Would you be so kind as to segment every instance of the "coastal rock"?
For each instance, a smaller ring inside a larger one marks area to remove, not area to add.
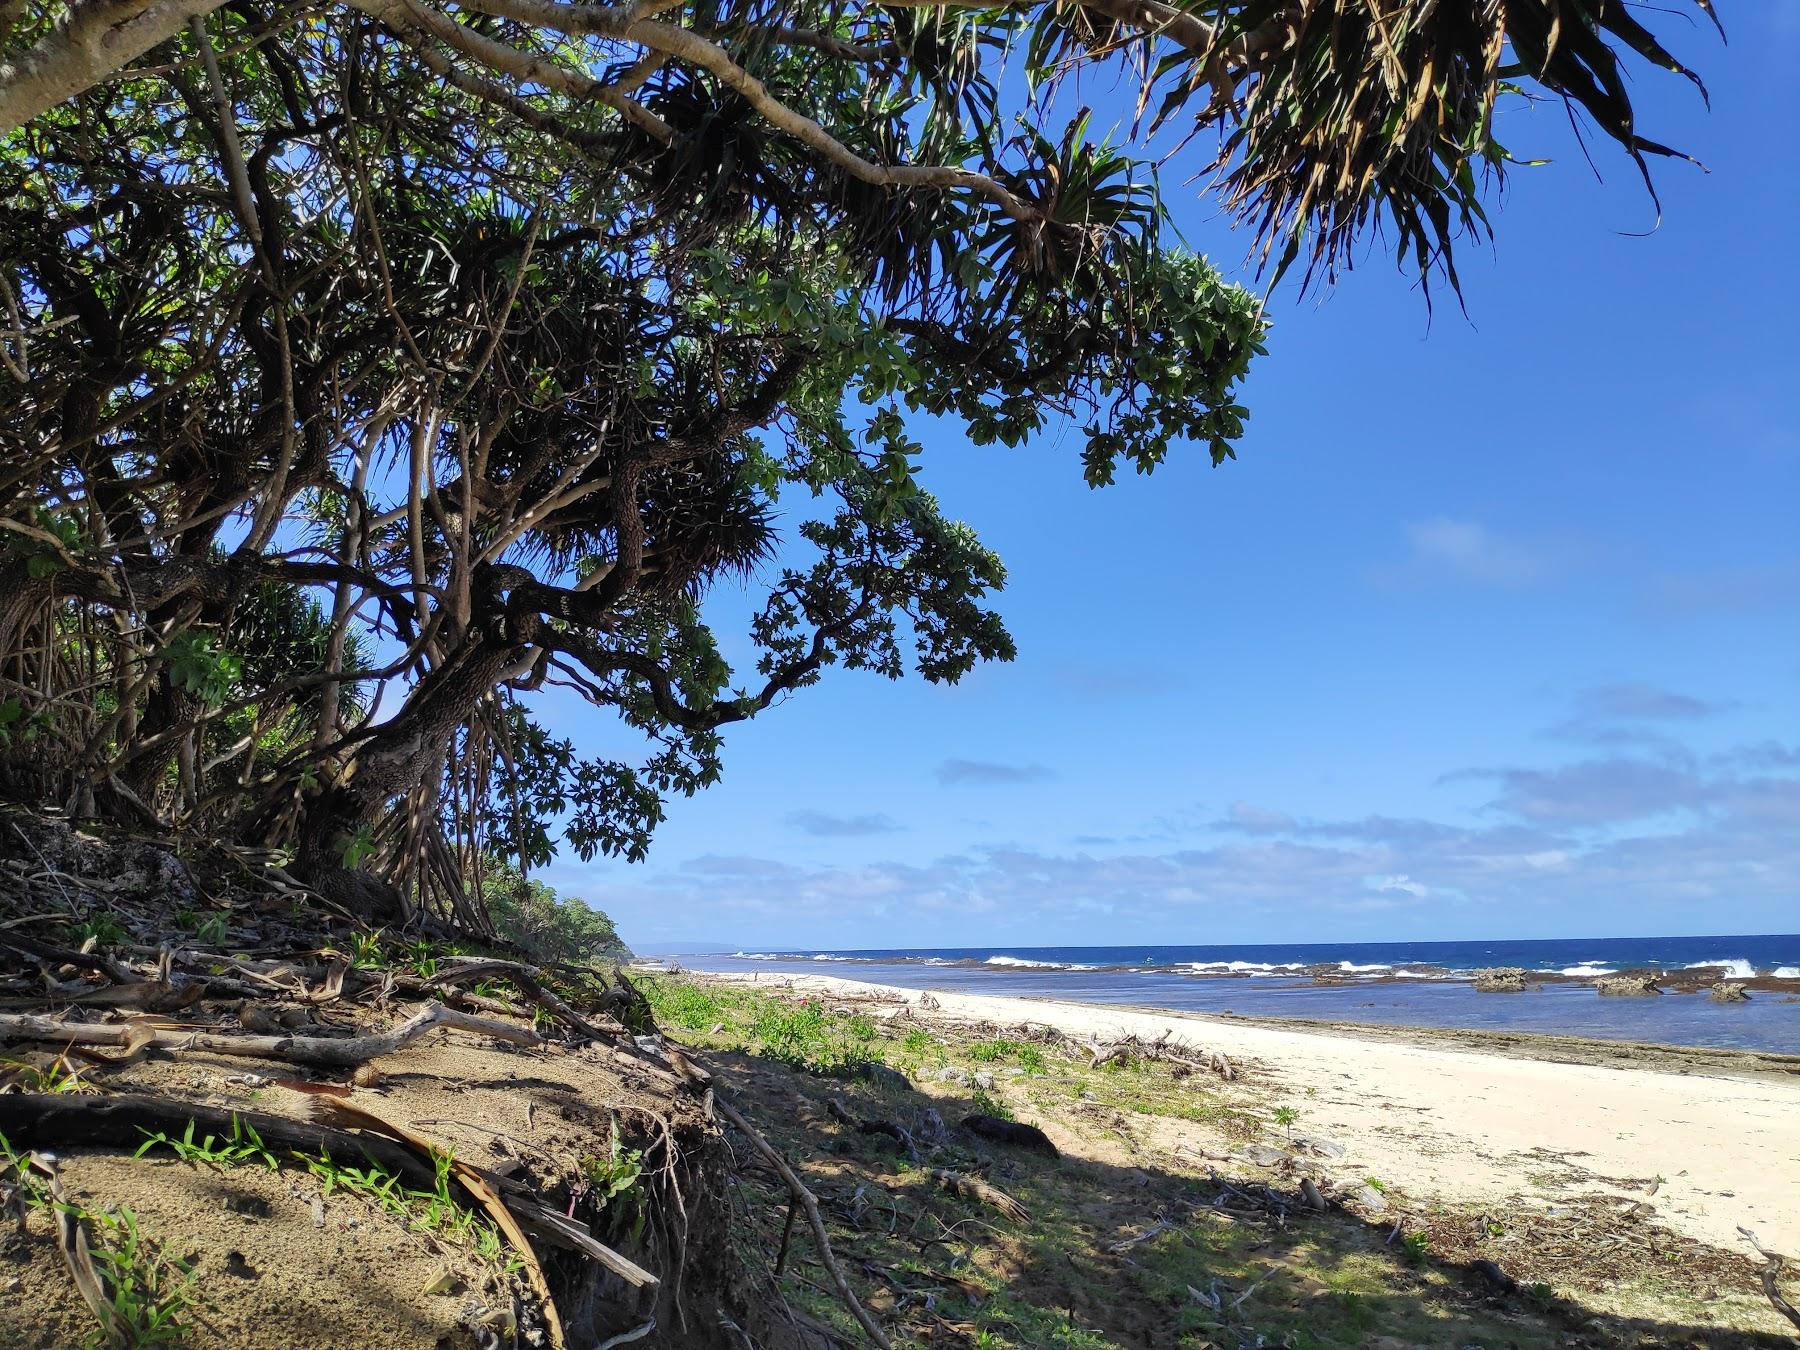
[[[1724,1003],[1749,1001],[1749,996],[1743,983],[1722,981],[1712,985],[1709,996],[1711,1001]]]
[[[1296,1136],[1293,1142],[1296,1149],[1314,1156],[1328,1158],[1343,1158],[1347,1151],[1344,1145],[1328,1139],[1309,1136]]]
[[[1283,1149],[1264,1144],[1252,1143],[1244,1146],[1240,1154],[1248,1161],[1258,1166],[1269,1167],[1277,1167],[1291,1161],[1291,1155]]]
[[[975,1076],[965,1069],[955,1066],[946,1066],[938,1069],[934,1076],[935,1081],[955,1086],[967,1087],[975,1085]]]
[[[1484,968],[1474,971],[1473,986],[1477,992],[1522,992],[1526,990],[1525,971],[1521,968]]]
[[[991,1072],[981,1071],[973,1074],[972,1079],[973,1086],[982,1091],[990,1091],[995,1085],[995,1077]]]
[[[1354,1203],[1366,1213],[1375,1214],[1385,1213],[1388,1208],[1388,1203],[1383,1193],[1375,1187],[1364,1182],[1353,1187],[1345,1194],[1344,1198]]]
[[[1036,1126],[979,1113],[965,1117],[961,1122],[962,1129],[990,1141],[1009,1144],[1036,1152],[1053,1159],[1061,1156],[1051,1140]]]
[[[1598,980],[1596,986],[1598,993],[1603,996],[1633,996],[1660,995],[1663,991],[1658,987],[1655,977],[1646,975],[1629,975]]]
[[[913,1086],[905,1074],[887,1065],[872,1060],[863,1064],[860,1071],[862,1077],[881,1088],[900,1091],[911,1091]]]

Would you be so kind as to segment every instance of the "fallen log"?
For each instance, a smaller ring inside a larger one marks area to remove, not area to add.
[[[172,1051],[193,1050],[226,1055],[275,1059],[322,1068],[352,1068],[396,1052],[438,1027],[459,1029],[526,1046],[539,1047],[548,1044],[542,1036],[526,1028],[468,1014],[435,1003],[389,1031],[348,1038],[225,1034],[173,1027],[73,1022],[36,1015],[0,1014],[0,1042],[33,1041],[73,1045],[127,1046],[135,1049],[151,1046]]]
[[[302,1155],[362,1156],[421,1190],[436,1187],[436,1168],[409,1148],[382,1137],[356,1134],[310,1121],[247,1110],[232,1110],[144,1094],[77,1095],[73,1094],[0,1094],[0,1132],[14,1148],[114,1147],[134,1151],[143,1146],[148,1135],[162,1133],[180,1137],[191,1122],[197,1133],[229,1137],[236,1123],[254,1130],[271,1151],[283,1150]]]
[[[918,1163],[921,1156],[910,1133],[902,1127],[893,1122],[881,1119],[869,1119],[856,1116],[837,1098],[828,1100],[827,1110],[833,1119],[862,1134],[884,1136],[894,1141],[905,1153],[910,1161]]]
[[[1008,1194],[981,1180],[951,1169],[927,1169],[926,1174],[939,1183],[945,1190],[988,1206],[1014,1222],[1028,1223],[1030,1219],[1029,1211],[1023,1204]]]

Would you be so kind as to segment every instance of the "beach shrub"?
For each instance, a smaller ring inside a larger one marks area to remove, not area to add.
[[[968,1057],[976,1062],[987,1063],[997,1062],[1009,1058],[1018,1048],[1018,1043],[1002,1038],[973,1043],[967,1048]]]
[[[611,919],[579,898],[562,896],[545,883],[526,877],[519,869],[501,860],[487,860],[478,892],[499,935],[523,950],[534,963],[594,964],[629,959],[631,954],[619,937]]]
[[[671,1024],[694,1030],[704,1030],[724,1020],[725,1010],[719,998],[708,989],[681,981],[643,980],[637,985],[649,1000],[655,1017],[659,1024]]]
[[[769,999],[757,1012],[750,1029],[754,1052],[810,1073],[832,1076],[851,1076],[881,1058],[880,1047],[853,1034],[850,1019],[830,1015],[819,1003],[809,1000],[793,1006]]]

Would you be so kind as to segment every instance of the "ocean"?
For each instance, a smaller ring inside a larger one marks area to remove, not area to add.
[[[1800,1054],[1800,935],[1785,935],[1341,944],[1307,944],[930,948],[839,951],[786,949],[674,957],[694,970],[828,974],[903,987],[1376,1024],[1528,1032]],[[1714,1003],[1702,992],[1673,992],[1654,997],[1601,997],[1591,981],[1621,971],[1655,971],[1690,987],[1705,967],[1721,967],[1726,978],[1752,982],[1748,1002]],[[1475,969],[1518,966],[1538,977],[1526,993],[1482,993],[1472,987]]]

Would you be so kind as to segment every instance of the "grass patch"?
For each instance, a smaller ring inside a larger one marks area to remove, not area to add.
[[[167,1148],[183,1161],[203,1163],[225,1170],[249,1162],[260,1162],[273,1172],[279,1165],[277,1158],[265,1145],[255,1129],[233,1114],[230,1135],[220,1140],[209,1134],[196,1142],[194,1121],[190,1120],[182,1136],[175,1138],[165,1133],[140,1130],[147,1138],[133,1156],[142,1157],[154,1148]]]
[[[83,1345],[91,1350],[118,1345],[155,1346],[181,1342],[189,1330],[186,1319],[195,1301],[196,1275],[186,1263],[171,1257],[140,1230],[135,1213],[123,1205],[112,1211],[93,1211],[53,1198],[50,1182],[35,1173],[25,1155],[16,1152],[4,1135],[0,1135],[0,1179],[11,1179],[12,1203],[18,1206],[22,1223],[24,1210],[54,1211],[57,1222],[64,1214],[87,1227],[90,1252],[108,1309],[102,1325],[90,1332]]]
[[[361,1168],[336,1162],[329,1155],[303,1156],[309,1172],[318,1180],[326,1196],[337,1190],[359,1195],[412,1230],[426,1233],[467,1249],[480,1260],[510,1272],[522,1268],[521,1258],[509,1254],[497,1228],[450,1197],[452,1159],[443,1153],[434,1156],[436,1175],[432,1190],[407,1187],[397,1175],[372,1162]]]
[[[884,1037],[878,1023],[864,1015],[833,1012],[818,1001],[783,999],[752,990],[697,985],[666,977],[644,977],[636,985],[648,1000],[658,1025],[701,1034],[694,1040],[724,1048],[739,1049],[811,1074],[830,1076],[854,1076],[873,1063],[885,1062],[894,1043]]]

